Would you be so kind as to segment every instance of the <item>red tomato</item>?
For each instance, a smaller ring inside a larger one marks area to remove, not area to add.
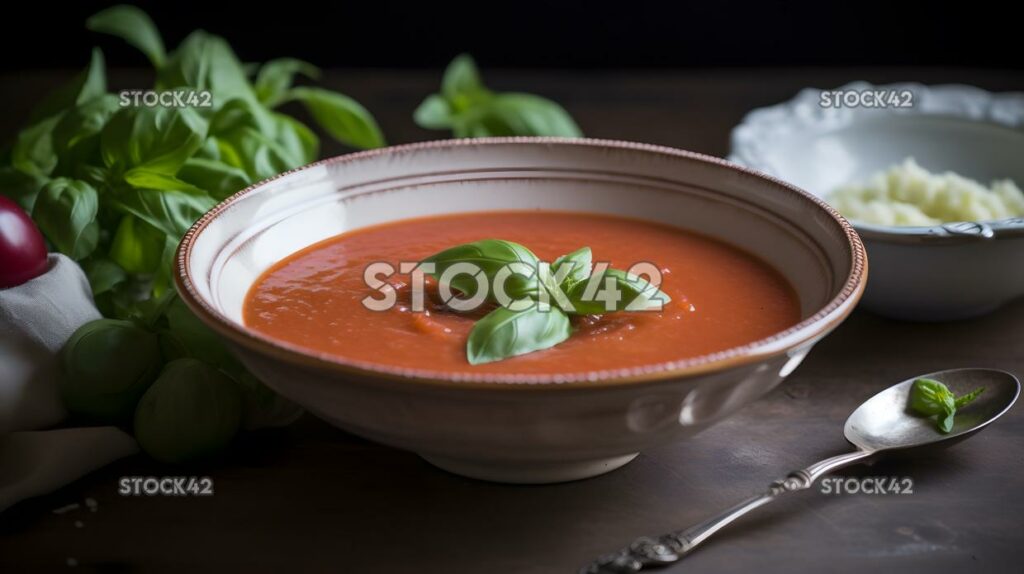
[[[0,196],[0,288],[12,287],[26,282],[47,271],[47,248],[42,235],[25,211],[9,198]]]

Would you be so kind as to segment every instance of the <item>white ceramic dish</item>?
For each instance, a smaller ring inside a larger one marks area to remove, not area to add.
[[[243,362],[272,388],[341,428],[379,442],[415,451],[436,465],[462,475],[505,482],[553,482],[593,476],[624,465],[645,447],[690,436],[764,394],[794,370],[812,346],[847,316],[862,293],[867,271],[863,247],[851,227],[820,201],[792,187],[716,159],[672,149],[619,142],[537,138],[500,138],[414,144],[338,157],[266,181],[229,198],[195,224],[179,247],[177,287],[186,302],[202,319],[228,339]],[[315,242],[355,228],[414,216],[483,210],[544,208],[579,211],[627,215],[671,224],[718,237],[760,256],[789,278],[801,300],[802,322],[769,338],[715,354],[634,369],[556,376],[457,376],[368,365],[314,354],[248,330],[242,322],[243,297],[256,278],[274,262]]]
[[[993,179],[1009,178],[1024,186],[1024,93],[993,94],[967,86],[926,86],[908,83],[878,86],[856,81],[831,92],[880,91],[887,94],[912,93],[913,108],[822,107],[822,90],[806,89],[788,102],[750,112],[732,132],[731,160],[782,179],[824,198],[841,184],[856,181],[911,156],[932,172],[952,171],[988,184]],[[879,314],[902,319],[934,321],[966,318],[987,313],[1024,293],[1024,217],[994,222],[966,222],[927,227],[892,227],[855,223],[872,260],[872,277],[862,304]]]

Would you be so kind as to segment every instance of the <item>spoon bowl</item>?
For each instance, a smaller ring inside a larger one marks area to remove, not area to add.
[[[1009,409],[1020,395],[1021,385],[1017,378],[1008,372],[992,369],[963,368],[935,372],[912,378],[887,388],[866,401],[852,413],[845,423],[844,434],[848,441],[863,451],[879,451],[900,450],[935,445],[950,446],[981,430]],[[975,400],[956,413],[953,429],[948,434],[937,431],[933,418],[918,416],[907,409],[908,400],[914,381],[921,378],[933,379],[945,384],[957,397],[982,387],[986,390]]]

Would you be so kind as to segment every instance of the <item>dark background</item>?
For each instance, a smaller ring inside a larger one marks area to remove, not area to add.
[[[285,55],[305,59],[322,67],[440,68],[458,52],[471,51],[485,67],[606,69],[785,66],[950,66],[1022,70],[1024,63],[1020,22],[1008,2],[915,2],[893,3],[809,1],[597,2],[438,2],[338,1],[232,2],[183,0],[137,3],[153,17],[169,49],[196,27],[226,36],[244,61],[261,61]],[[83,1],[58,3],[36,0],[18,4],[18,12],[5,15],[0,71],[84,66],[93,43],[102,46],[112,67],[148,65],[141,55],[117,40],[85,31],[83,20],[111,2]]]
[[[643,534],[664,532],[695,523],[762,488],[788,470],[845,450],[841,422],[858,403],[891,383],[937,369],[979,364],[1024,373],[1020,344],[1024,300],[979,320],[942,324],[899,323],[859,311],[820,344],[783,386],[696,438],[650,450],[622,469],[589,481],[541,487],[500,486],[444,474],[411,454],[364,441],[310,417],[287,429],[248,435],[211,469],[178,471],[139,457],[126,458],[48,496],[23,503],[0,516],[0,572],[313,571],[539,574],[575,571],[585,561]],[[954,12],[940,2],[916,5],[820,2],[667,4],[629,0],[612,9],[549,0],[547,4],[418,4],[281,2],[227,4],[186,1],[145,4],[171,47],[197,26],[226,36],[245,62],[293,55],[330,69],[318,84],[350,94],[374,112],[391,144],[441,138],[450,134],[416,127],[411,112],[437,86],[442,65],[461,50],[477,55],[489,86],[544,94],[565,105],[588,136],[655,143],[721,156],[729,152],[729,132],[752,109],[786,100],[806,86],[835,87],[852,80],[971,84],[993,91],[1024,90],[1021,26],[1008,7],[969,2]],[[672,573],[756,572],[902,573],[1019,572],[1024,481],[1020,444],[1024,421],[1019,406],[978,438],[924,461],[886,461],[854,471],[853,476],[911,476],[914,496],[828,496],[813,492],[786,498],[722,532]],[[31,1],[6,10],[0,40],[0,143],[22,125],[37,102],[85,64],[93,43],[102,47],[112,68],[111,89],[152,86],[147,60],[119,40],[85,32],[83,23],[102,3]],[[184,474],[211,474],[217,496],[197,498],[118,496],[118,477]],[[52,509],[95,498],[100,508],[57,515]],[[350,151],[322,136],[323,157]]]

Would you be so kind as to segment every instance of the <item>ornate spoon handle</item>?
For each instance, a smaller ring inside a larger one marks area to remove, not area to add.
[[[638,538],[628,547],[618,552],[600,557],[597,561],[581,570],[579,574],[631,574],[647,569],[663,567],[677,562],[710,536],[738,518],[786,493],[807,489],[819,478],[835,470],[861,461],[875,454],[875,451],[859,450],[853,452],[828,458],[804,469],[793,472],[782,479],[773,482],[767,490],[749,498],[715,516],[691,527],[655,538],[647,537]]]

